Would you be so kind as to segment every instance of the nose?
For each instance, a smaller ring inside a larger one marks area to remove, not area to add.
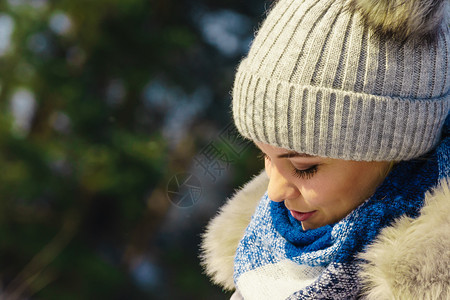
[[[279,172],[278,168],[272,165],[269,172],[267,172],[269,177],[268,191],[268,195],[271,200],[276,202],[280,202],[289,199],[293,199],[297,198],[300,194],[298,188],[283,175]]]

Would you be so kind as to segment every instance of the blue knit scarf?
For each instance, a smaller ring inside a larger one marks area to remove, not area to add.
[[[431,152],[420,158],[397,164],[373,196],[338,223],[306,231],[302,230],[301,223],[292,217],[283,202],[274,202],[269,199],[266,193],[262,198],[243,237],[238,246],[235,258],[234,278],[237,288],[247,300],[249,294],[255,299],[267,296],[273,299],[277,297],[292,299],[356,299],[361,289],[357,274],[359,269],[356,254],[373,241],[381,229],[389,225],[400,216],[417,217],[422,206],[425,192],[435,186],[441,178],[450,176],[450,118],[447,118],[440,144]]]

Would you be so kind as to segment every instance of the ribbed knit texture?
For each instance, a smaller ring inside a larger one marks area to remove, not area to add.
[[[375,34],[373,30],[364,25],[359,15],[350,13],[343,1],[327,0],[280,0],[274,7],[258,32],[247,57],[241,62],[235,80],[233,92],[233,114],[236,126],[244,137],[302,153],[320,156],[352,160],[405,160],[420,156],[433,148],[436,144],[450,107],[449,32],[445,25],[441,27],[438,39],[432,45],[416,39],[402,43]]]

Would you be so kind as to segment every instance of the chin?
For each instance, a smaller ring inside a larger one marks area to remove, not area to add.
[[[301,222],[302,226],[302,229],[306,231],[307,230],[315,229],[320,227],[322,226],[315,226],[311,224],[305,224],[305,222]]]
[[[302,222],[301,221],[302,229],[306,231],[307,230],[315,229],[331,224],[335,224],[333,223],[327,223],[323,224],[319,223],[319,224],[306,221]]]

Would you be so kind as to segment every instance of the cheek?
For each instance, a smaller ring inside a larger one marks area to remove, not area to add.
[[[318,173],[316,176],[308,180],[303,182],[300,186],[302,193],[304,199],[312,204],[321,205],[331,205],[335,202],[342,198],[346,198],[351,192],[352,188],[352,180],[344,179],[337,176],[320,176]]]
[[[329,194],[333,194],[329,190],[333,188],[325,181],[321,177],[316,175],[311,178],[307,180],[295,180],[295,184],[301,194],[303,199],[307,202],[314,204],[321,204],[327,201]]]
[[[377,187],[382,181],[381,171],[376,169],[374,170],[370,170],[370,172],[366,170],[361,171],[360,176],[356,176],[353,178],[354,182],[351,186],[354,196],[360,198],[367,198],[371,196],[375,191]]]
[[[317,192],[317,200],[326,202],[331,201],[335,201],[341,205],[345,206],[350,205],[359,204],[373,193],[374,186],[371,174],[364,170],[359,171],[361,172],[347,172],[339,174],[334,174],[334,176],[328,176],[316,184]]]

